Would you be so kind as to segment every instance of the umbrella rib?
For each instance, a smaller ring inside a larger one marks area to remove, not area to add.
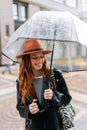
[[[73,41],[67,40],[62,40],[58,39],[60,40],[53,39],[40,38],[36,37],[38,38],[33,37],[29,38],[29,37],[24,38],[26,37],[18,37],[17,40],[22,39],[33,39],[46,40],[53,41],[54,40],[54,41],[67,42],[71,42]],[[74,41],[72,42],[79,43],[81,42],[78,41]]]
[[[77,39],[78,39],[78,37],[77,33],[76,28],[75,28]],[[73,21],[74,26],[76,27],[75,23]],[[71,16],[72,22],[73,20]],[[78,40],[78,41],[79,41],[80,40]]]
[[[20,63],[18,62],[17,62],[12,59],[6,55],[2,52],[0,53],[3,55],[14,62],[15,63]]]

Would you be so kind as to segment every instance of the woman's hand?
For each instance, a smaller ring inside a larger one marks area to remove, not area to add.
[[[29,109],[32,115],[33,114],[37,114],[35,113],[39,112],[38,104],[36,103],[37,99],[34,99],[32,103],[29,105]]]
[[[52,89],[48,88],[50,89],[45,89],[44,92],[44,99],[51,100],[53,96],[53,92]]]

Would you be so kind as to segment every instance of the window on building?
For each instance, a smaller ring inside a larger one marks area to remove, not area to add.
[[[18,20],[18,4],[14,3],[13,4],[13,18],[14,20]]]
[[[64,4],[65,2],[65,0],[53,0],[61,4]]]
[[[6,36],[9,36],[10,34],[9,25],[6,25]]]
[[[14,20],[25,21],[27,18],[27,3],[21,2],[16,1],[16,2],[13,3],[13,18]]]
[[[24,21],[27,19],[27,6],[23,5],[21,5],[21,20]]]

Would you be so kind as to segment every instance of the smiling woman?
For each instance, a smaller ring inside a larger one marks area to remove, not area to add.
[[[55,100],[54,92],[49,83],[49,77],[50,69],[48,65],[46,60],[45,55],[51,53],[51,51],[49,50],[43,50],[43,49],[39,42],[35,39],[30,39],[32,40],[26,40],[23,46],[23,54],[17,55],[16,58],[22,58],[20,65],[19,79],[17,82],[17,106],[16,106],[18,111],[19,111],[20,116],[26,119],[25,129],[28,130],[62,130],[62,127],[60,123],[59,124],[59,119],[57,116],[56,110],[56,106],[58,106],[58,104]],[[69,94],[68,89],[64,80],[62,76],[58,71],[58,77],[56,77],[60,79],[56,79],[56,84],[58,80],[59,81],[57,90],[59,91],[65,95],[67,99],[67,103],[65,101],[65,104],[70,103],[71,97]],[[56,74],[55,76],[57,76]],[[53,87],[55,87],[54,85]]]
[[[31,65],[33,69],[33,72],[35,75],[34,71],[36,70],[40,70],[42,67],[45,59],[44,58],[44,54],[41,52],[38,53],[30,54]]]

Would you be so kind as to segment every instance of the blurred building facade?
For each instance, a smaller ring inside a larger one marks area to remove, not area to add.
[[[36,12],[40,10],[48,10],[65,11],[69,11],[80,18],[86,22],[87,22],[87,0],[3,0],[1,4],[0,5],[0,52],[2,51],[5,45],[9,38],[17,28],[21,25]],[[0,59],[0,65],[2,61],[2,56]]]

